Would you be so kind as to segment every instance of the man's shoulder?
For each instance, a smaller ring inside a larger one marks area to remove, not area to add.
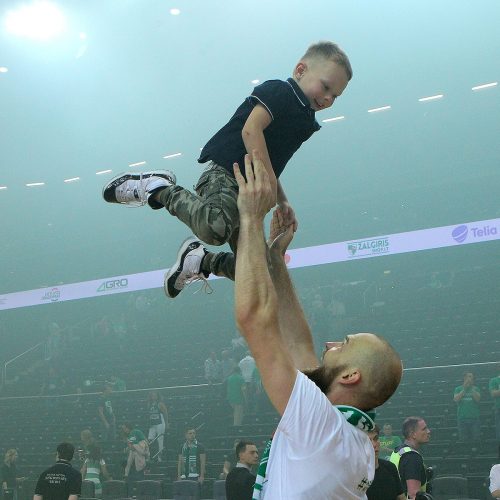
[[[461,392],[463,389],[463,385],[458,385],[460,386],[456,386],[454,390],[455,393]]]
[[[249,475],[255,477],[255,475],[250,472],[246,467],[233,467],[229,473],[228,474],[226,479],[230,477],[238,476],[243,475]]]
[[[382,459],[379,458],[379,467],[381,467],[385,470],[389,472],[397,474],[397,468],[395,464],[388,460]]]

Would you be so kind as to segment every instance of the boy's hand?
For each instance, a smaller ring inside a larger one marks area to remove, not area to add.
[[[253,151],[252,157],[248,153],[245,157],[245,169],[246,181],[243,176],[237,163],[233,165],[235,177],[239,187],[239,193],[237,202],[240,215],[240,219],[254,219],[262,221],[267,213],[273,208],[275,196],[271,187],[266,169],[257,151]]]
[[[293,229],[292,225],[284,225],[283,216],[281,211],[278,207],[273,213],[273,215],[270,226],[270,232],[268,240],[268,246],[271,251],[276,250],[283,256],[285,255],[287,249],[293,238]]]
[[[298,227],[298,222],[296,218],[295,213],[288,201],[284,201],[279,203],[279,207],[282,213],[284,224],[286,226],[293,226],[293,232],[296,232]]]

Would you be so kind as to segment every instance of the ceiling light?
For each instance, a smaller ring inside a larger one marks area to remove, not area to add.
[[[0,186],[0,190],[4,190],[7,189],[7,186]]]
[[[180,14],[180,9],[176,8],[172,8],[171,10],[170,8],[170,14],[176,16]]]
[[[8,72],[8,68],[6,67],[0,67],[0,73],[6,73]]]
[[[110,173],[113,171],[110,169],[106,170],[104,170],[96,172],[96,175],[101,175],[109,173]]]
[[[170,154],[162,157],[165,159],[168,159],[180,156],[183,154],[179,152],[179,153]]]
[[[12,34],[38,40],[46,40],[61,34],[65,29],[65,19],[63,14],[55,5],[48,1],[44,0],[39,0],[7,12],[4,23],[7,31]]]
[[[376,108],[373,108],[368,110],[368,113],[372,113],[379,112],[391,109],[391,106],[389,105],[380,107]]]
[[[255,85],[259,83],[260,81],[259,79],[255,79],[250,82]]]
[[[445,96],[442,94],[438,94],[436,95],[420,98],[418,99],[420,103],[421,102],[425,102],[429,101],[436,100],[443,98]]]
[[[134,167],[141,166],[146,164],[146,161],[142,161],[140,162],[129,164],[129,167]]]
[[[65,179],[64,182],[67,183],[75,182],[80,180],[80,177],[75,177],[73,178]]]
[[[337,121],[345,119],[345,116],[341,115],[343,116],[339,116],[322,120],[323,123],[334,122],[332,121]]]
[[[483,84],[478,86],[472,87],[472,91],[482,90],[487,88],[491,88],[497,86],[498,84],[498,82],[490,82],[492,83]]]
[[[43,182],[34,182],[32,183],[27,183],[26,185],[27,187],[31,187],[42,186],[46,184]]]
[[[87,38],[87,34],[83,32],[80,32],[79,34],[79,38],[82,40],[86,40]]]

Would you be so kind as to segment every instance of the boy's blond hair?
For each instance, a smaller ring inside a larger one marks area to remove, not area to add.
[[[319,42],[312,44],[307,50],[301,60],[313,59],[314,58],[321,57],[328,60],[331,60],[343,67],[347,74],[348,80],[351,80],[353,74],[351,65],[348,57],[344,51],[335,43],[330,41],[319,41]]]

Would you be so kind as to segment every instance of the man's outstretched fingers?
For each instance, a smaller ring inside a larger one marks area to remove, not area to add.
[[[245,154],[245,172],[246,180],[247,184],[253,184],[254,178],[254,173],[252,165],[252,158],[249,154]]]
[[[233,170],[235,178],[238,184],[239,188],[242,188],[246,183],[239,166],[237,162],[233,163]]]

